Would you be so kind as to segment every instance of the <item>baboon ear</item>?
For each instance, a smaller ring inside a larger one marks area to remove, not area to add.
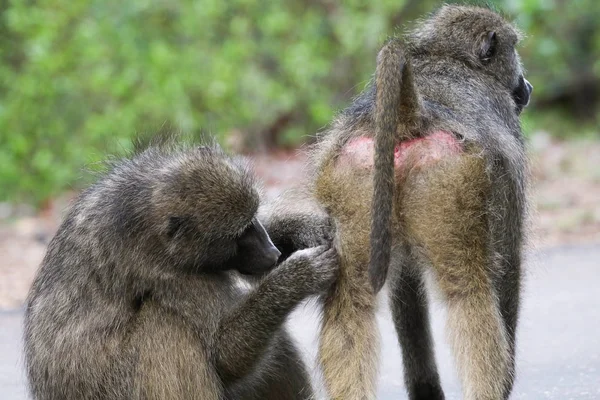
[[[496,32],[492,31],[488,31],[483,34],[481,38],[481,43],[479,51],[479,57],[481,61],[485,64],[489,63],[496,52],[496,48],[497,42]]]

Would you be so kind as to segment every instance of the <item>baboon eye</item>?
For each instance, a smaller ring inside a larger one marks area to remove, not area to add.
[[[492,31],[491,32],[487,32],[484,36],[483,42],[480,54],[480,58],[483,63],[488,63],[495,54],[497,41],[496,33]]]

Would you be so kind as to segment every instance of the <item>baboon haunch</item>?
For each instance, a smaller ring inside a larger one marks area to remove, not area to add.
[[[499,400],[509,397],[514,379],[515,332],[518,312],[526,198],[527,165],[519,118],[520,112],[527,105],[532,88],[525,79],[515,47],[520,37],[515,28],[494,12],[478,7],[444,6],[402,39],[391,39],[380,52],[374,81],[334,122],[314,148],[314,196],[335,221],[335,243],[342,262],[341,275],[326,298],[320,348],[320,358],[329,395],[336,399],[375,398],[378,345],[374,313],[376,293],[389,278],[392,312],[403,354],[406,386],[411,399],[443,399],[430,335],[426,294],[423,289],[424,275],[429,270],[447,305],[449,333],[466,400]],[[308,220],[290,211],[288,221],[282,211],[274,224],[269,221],[267,230],[277,232],[276,225]],[[323,230],[323,217],[310,222],[317,233]]]
[[[312,399],[312,388],[299,354],[282,325],[293,308],[306,297],[323,292],[334,279],[337,255],[325,246],[298,251],[273,270],[280,253],[273,245],[256,216],[259,200],[252,175],[240,160],[229,158],[216,147],[180,148],[163,145],[151,147],[130,159],[116,163],[106,175],[78,197],[52,241],[29,294],[25,322],[25,357],[31,392],[35,400],[214,399]],[[261,277],[259,285],[247,295],[234,284],[239,271],[244,276]]]

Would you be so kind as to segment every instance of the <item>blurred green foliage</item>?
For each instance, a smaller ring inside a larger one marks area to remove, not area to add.
[[[506,11],[517,16],[516,21],[520,29],[527,34],[520,52],[528,71],[528,76],[534,85],[536,105],[543,108],[558,106],[575,118],[592,121],[599,110],[598,103],[600,99],[600,0],[506,0]]]
[[[82,167],[103,158],[106,151],[129,147],[133,135],[167,128],[194,134],[205,128],[217,135],[243,137],[247,145],[265,144],[295,145],[328,123],[336,110],[349,103],[349,99],[364,87],[374,68],[376,51],[387,35],[394,33],[394,27],[416,18],[440,4],[436,1],[400,0],[365,1],[295,0],[266,2],[257,0],[135,0],[0,0],[0,201],[24,201],[38,204],[76,183]],[[521,51],[535,90],[538,108],[560,107],[570,116],[589,119],[598,109],[597,97],[600,72],[600,3],[596,0],[497,0],[498,7],[518,17],[517,22],[528,35]]]

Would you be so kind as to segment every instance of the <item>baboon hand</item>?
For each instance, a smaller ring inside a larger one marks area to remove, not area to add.
[[[333,221],[329,215],[324,214],[322,215],[312,215],[308,216],[304,215],[298,217],[290,227],[290,233],[288,234],[294,244],[295,250],[306,249],[324,245],[331,247],[334,235],[334,226]]]
[[[308,224],[307,229],[311,228],[313,232],[307,232],[304,236],[304,242],[305,248],[323,246],[331,247],[334,235],[334,228],[333,221],[329,215],[324,215],[319,217],[315,222],[312,227]]]
[[[313,247],[297,251],[291,255],[287,262],[295,263],[296,268],[304,268],[308,278],[307,282],[310,286],[310,291],[315,294],[321,293],[327,290],[337,278],[340,264],[337,251],[332,247],[328,245],[320,245],[322,246]]]

